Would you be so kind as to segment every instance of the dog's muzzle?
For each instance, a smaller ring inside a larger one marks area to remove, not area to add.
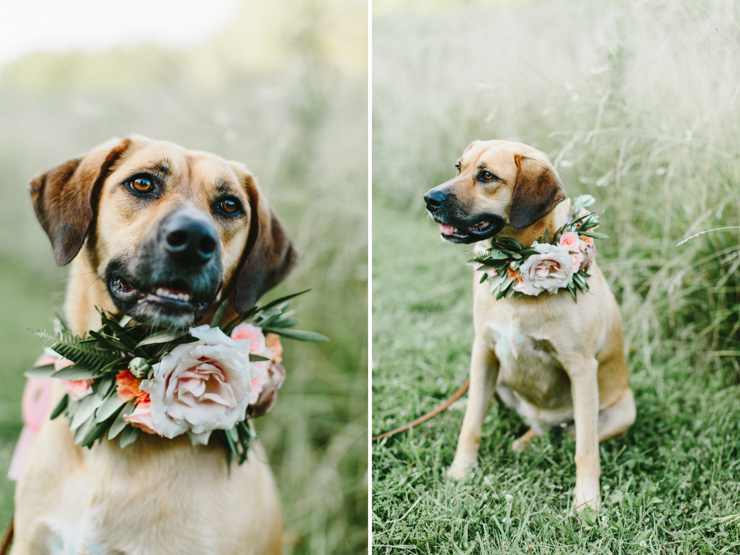
[[[159,327],[187,328],[197,322],[215,299],[222,286],[222,270],[219,235],[210,217],[195,210],[181,209],[166,217],[157,228],[152,236],[143,242],[131,258],[115,258],[106,266],[106,281],[109,293],[117,308],[137,321]]]
[[[479,214],[472,216],[460,217],[460,209],[456,204],[454,195],[438,188],[433,188],[424,195],[427,210],[435,221],[439,224],[441,237],[448,241],[458,243],[472,243],[484,240],[494,236],[500,232],[506,225],[505,219],[495,214]]]

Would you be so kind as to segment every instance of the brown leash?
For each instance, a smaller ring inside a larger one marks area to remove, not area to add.
[[[469,377],[465,382],[446,402],[427,414],[405,425],[385,433],[379,435],[372,438],[372,441],[375,442],[383,438],[400,433],[427,421],[447,409],[451,404],[457,400],[467,391],[470,381]]]
[[[1,548],[0,549],[0,555],[6,555],[7,552],[12,542],[13,537],[14,533],[13,518],[11,515],[11,521],[6,532],[4,540]]]

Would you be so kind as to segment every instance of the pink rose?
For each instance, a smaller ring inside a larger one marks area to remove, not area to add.
[[[574,271],[578,272],[582,266],[583,256],[580,250],[580,246],[581,240],[576,232],[566,232],[568,233],[563,233],[558,243],[558,246],[565,246],[571,254],[572,259],[571,261]]]
[[[170,438],[186,432],[190,435],[193,444],[206,444],[212,431],[216,429],[231,429],[239,421],[244,419],[252,391],[252,380],[259,375],[259,370],[249,360],[250,342],[231,339],[219,329],[204,325],[188,330],[198,341],[179,345],[162,358],[161,362],[153,366],[154,372],[151,379],[141,381],[140,389],[149,393],[151,398],[150,408],[152,421],[151,428],[161,435]]]
[[[231,334],[231,338],[235,340],[240,340],[249,339],[250,343],[249,352],[253,354],[259,354],[264,350],[266,345],[264,336],[260,328],[251,324],[243,323],[235,327]]]
[[[126,422],[133,426],[141,429],[145,432],[151,434],[158,434],[155,430],[151,410],[151,403],[148,401],[137,402],[135,410],[130,414],[123,417]]]
[[[544,291],[554,294],[561,288],[565,288],[571,282],[574,271],[573,261],[567,246],[535,243],[531,246],[539,253],[530,256],[519,268],[520,281],[514,286],[515,290],[530,295],[537,295]]]
[[[89,395],[93,392],[92,387],[93,380],[89,379],[84,380],[62,380],[62,386],[64,391],[72,401],[78,401]]]

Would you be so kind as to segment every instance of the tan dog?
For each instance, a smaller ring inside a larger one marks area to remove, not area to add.
[[[469,400],[454,459],[449,471],[451,477],[459,478],[476,465],[484,418],[495,390],[504,403],[518,411],[532,428],[512,446],[518,452],[547,428],[569,421],[575,421],[576,469],[575,504],[577,508],[598,506],[600,469],[598,442],[626,431],[635,420],[635,405],[623,352],[621,315],[617,304],[595,262],[589,271],[590,292],[578,295],[577,303],[564,288],[557,295],[544,294],[496,300],[485,284],[476,290],[474,312],[475,337],[471,363]],[[474,141],[457,162],[458,176],[425,194],[428,211],[439,224],[443,238],[451,242],[468,243],[487,240],[497,234],[515,239],[523,246],[529,246],[549,229],[550,236],[567,221],[568,211],[565,192],[557,174],[543,153],[524,144],[504,141]]]
[[[80,336],[101,325],[96,305],[156,327],[185,327],[210,321],[217,300],[229,297],[232,315],[253,306],[259,296],[283,279],[297,259],[292,243],[244,166],[207,153],[190,151],[172,144],[135,137],[110,142],[31,180],[30,188],[36,215],[51,239],[57,265],[72,263],[65,307],[70,328]],[[65,417],[45,423],[33,444],[17,486],[14,554],[278,554],[282,546],[282,524],[278,494],[261,445],[253,442],[247,463],[227,470],[225,449],[213,438],[208,446],[193,446],[185,434],[172,440],[146,434],[125,450],[107,440],[89,450],[75,445]]]

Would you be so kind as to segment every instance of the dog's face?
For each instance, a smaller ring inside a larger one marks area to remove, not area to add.
[[[152,326],[185,328],[195,323],[224,294],[234,293],[237,310],[242,311],[254,304],[258,297],[285,277],[295,262],[296,254],[284,228],[260,194],[252,176],[241,164],[226,161],[212,154],[187,150],[177,145],[135,137],[102,145],[88,154],[34,178],[30,186],[36,214],[52,241],[57,265],[67,264],[76,256],[86,256],[91,268],[106,285],[108,294],[117,309],[138,321]]]
[[[429,214],[439,224],[442,238],[455,243],[473,243],[492,237],[508,226],[517,231],[527,228],[551,212],[558,203],[565,199],[565,192],[557,174],[543,153],[524,144],[497,140],[493,141],[476,141],[469,145],[456,164],[457,176],[427,192],[424,197]]]

